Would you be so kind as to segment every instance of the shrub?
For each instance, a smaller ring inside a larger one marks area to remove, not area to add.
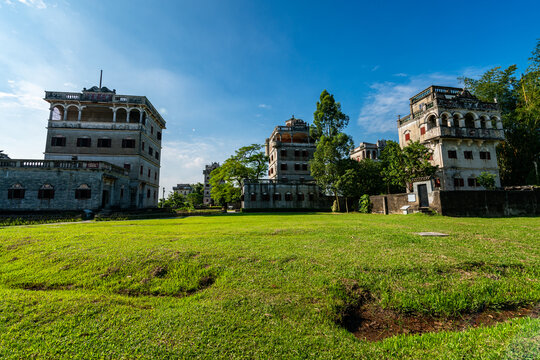
[[[494,190],[495,188],[495,181],[496,175],[488,172],[483,172],[478,176],[477,180],[478,184],[482,186],[487,190]]]
[[[370,213],[372,208],[372,204],[371,202],[368,194],[363,194],[365,195],[362,195],[359,201],[358,211],[362,213]]]

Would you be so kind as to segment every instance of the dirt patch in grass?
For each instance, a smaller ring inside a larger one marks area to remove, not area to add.
[[[471,328],[482,326],[488,326],[511,319],[528,316],[531,317],[539,317],[540,313],[540,304],[535,307],[497,310],[488,310],[471,314],[464,314],[460,316],[449,318],[435,317],[424,315],[416,315],[402,314],[389,309],[382,309],[379,305],[372,302],[368,302],[355,309],[350,309],[343,318],[340,325],[355,335],[359,339],[370,341],[379,341],[386,338],[401,334],[420,334],[429,332],[452,331],[461,331]]]

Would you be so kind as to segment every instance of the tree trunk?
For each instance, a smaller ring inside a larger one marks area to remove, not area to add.
[[[337,209],[339,213],[340,211],[340,204],[339,199],[337,193],[338,192],[334,192],[336,199],[337,205]]]
[[[349,212],[348,207],[348,197],[344,198],[346,199],[346,212],[348,213]]]

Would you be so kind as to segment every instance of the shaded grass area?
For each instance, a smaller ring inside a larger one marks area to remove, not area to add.
[[[5,228],[0,230],[0,357],[91,358],[168,358],[481,358],[492,359],[539,355],[540,320],[527,317],[459,332],[446,331],[419,335],[400,335],[372,343],[358,340],[339,324],[347,313],[362,301],[362,294],[369,293],[372,302],[382,309],[413,316],[455,316],[483,311],[532,306],[540,302],[540,220],[536,218],[489,219],[345,214],[239,214],[228,216]],[[414,234],[420,231],[448,232],[448,237],[427,238]]]

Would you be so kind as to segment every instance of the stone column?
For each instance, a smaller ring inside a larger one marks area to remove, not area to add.
[[[461,128],[465,127],[465,119],[463,118],[459,118],[459,127],[463,127]]]
[[[64,107],[64,109],[63,120],[66,121],[67,119],[68,109]]]
[[[78,110],[78,120],[76,120],[80,122],[81,121],[82,113],[82,107],[79,107]]]
[[[53,111],[54,113],[54,107],[52,108],[50,108],[49,121],[52,121]]]
[[[126,110],[127,114],[126,115],[126,120],[128,124],[130,121],[130,109],[129,106]]]
[[[139,123],[142,124],[144,111],[141,111],[141,109],[139,109],[140,114]]]
[[[436,120],[436,125],[440,127],[442,126],[442,121],[441,117],[437,117]]]
[[[477,128],[481,128],[481,121],[482,120],[478,119],[474,121],[475,127],[475,128],[479,129]]]
[[[113,107],[111,108],[113,111],[113,123],[115,123],[116,122],[117,108]]]
[[[496,124],[496,128],[499,129],[503,129],[503,125],[501,120],[499,119],[497,119]]]

